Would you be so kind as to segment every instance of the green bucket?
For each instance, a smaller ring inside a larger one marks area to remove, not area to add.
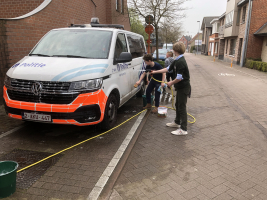
[[[18,163],[13,161],[0,161],[0,198],[4,198],[9,196],[15,192],[16,190],[16,177],[17,173]]]
[[[143,107],[145,107],[147,105],[146,96],[147,95],[142,95],[143,99]],[[151,95],[151,105],[154,100],[154,95]]]

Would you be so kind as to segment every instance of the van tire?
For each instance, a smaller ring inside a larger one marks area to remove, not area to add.
[[[104,114],[104,118],[101,125],[103,130],[108,130],[114,127],[117,117],[118,102],[115,95],[111,93],[106,103],[105,111]]]
[[[146,86],[144,80],[141,84],[141,88],[136,94],[137,97],[142,97],[142,94],[143,96],[145,92],[145,88]]]

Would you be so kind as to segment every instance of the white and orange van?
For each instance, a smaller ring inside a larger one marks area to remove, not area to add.
[[[4,102],[6,111],[9,117],[18,119],[60,124],[69,124],[81,126],[96,124],[102,122],[105,129],[113,128],[117,115],[117,109],[137,93],[142,93],[144,88],[144,84],[136,88],[133,87],[145,67],[142,58],[146,51],[144,39],[141,35],[120,29],[121,25],[110,25],[92,24],[90,25],[73,25],[67,28],[54,29],[48,32],[37,44],[29,54],[9,69],[6,74],[3,91]]]

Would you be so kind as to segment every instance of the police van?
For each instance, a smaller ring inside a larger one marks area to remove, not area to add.
[[[142,35],[123,30],[123,25],[107,25],[99,24],[95,18],[95,22],[87,25],[72,25],[67,28],[54,29],[48,32],[36,45],[31,52],[7,71],[4,83],[3,94],[6,111],[9,117],[23,120],[27,120],[59,124],[69,124],[81,126],[90,125],[101,123],[105,129],[113,128],[117,115],[117,109],[121,106],[137,93],[141,95],[144,89],[144,83],[137,88],[133,87],[138,80],[145,66],[142,58],[146,51],[144,39]]]

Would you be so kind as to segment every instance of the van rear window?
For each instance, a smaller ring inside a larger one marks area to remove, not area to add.
[[[53,57],[81,57],[93,59],[106,59],[108,58],[111,41],[112,35],[112,31],[88,30],[75,30],[55,30],[51,31],[47,34],[45,36],[39,43],[31,53],[30,55],[45,55]]]

